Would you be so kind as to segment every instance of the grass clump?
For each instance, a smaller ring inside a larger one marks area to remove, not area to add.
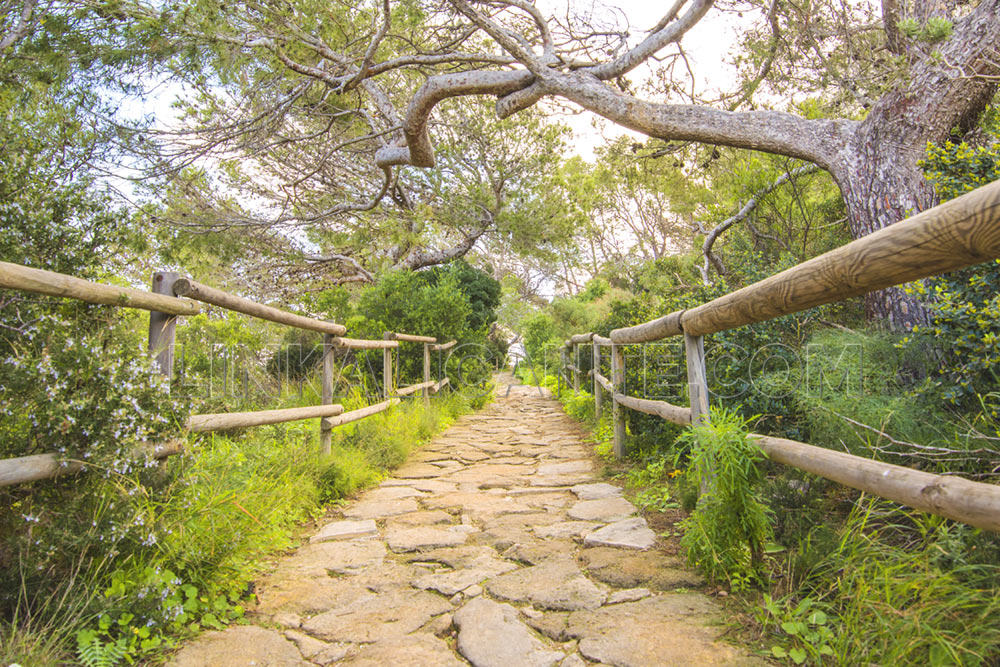
[[[763,477],[760,462],[765,458],[759,448],[748,439],[747,422],[735,413],[724,409],[713,409],[710,423],[694,425],[679,438],[690,444],[689,483],[702,491],[694,511],[682,524],[685,534],[680,543],[687,549],[689,562],[714,581],[725,581],[735,590],[744,590],[763,581],[764,552],[772,536],[769,510],[761,500],[758,489]]]

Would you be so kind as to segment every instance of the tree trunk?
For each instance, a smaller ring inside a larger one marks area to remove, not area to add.
[[[847,209],[852,238],[860,238],[933,206],[939,203],[933,189],[916,163],[925,156],[928,143],[940,143],[948,139],[954,129],[964,130],[974,126],[997,90],[996,64],[985,57],[983,45],[995,42],[1000,26],[996,11],[998,0],[988,0],[958,24],[956,32],[941,48],[941,61],[927,57],[912,66],[908,82],[880,98],[846,142],[836,163],[831,170],[842,191]],[[866,296],[866,314],[869,320],[897,330],[928,322],[928,312],[920,300],[896,287]]]
[[[903,142],[890,124],[878,124],[867,128],[872,131],[859,133],[850,150],[846,150],[840,168],[835,176],[840,186],[847,210],[852,239],[858,239],[937,204],[933,189],[923,176],[915,162],[923,155],[925,143]],[[899,286],[866,295],[865,301],[866,319],[894,330],[900,330],[928,323],[928,311],[915,296],[906,294]]]

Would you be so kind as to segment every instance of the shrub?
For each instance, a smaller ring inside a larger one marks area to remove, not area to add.
[[[701,488],[703,492],[694,511],[682,524],[685,534],[681,542],[688,552],[688,560],[713,581],[726,581],[735,591],[763,581],[763,561],[765,550],[772,534],[768,509],[760,500],[757,488],[762,478],[760,464],[765,455],[748,437],[747,421],[728,409],[712,409],[711,423],[695,425],[680,438],[691,442],[691,460],[687,475],[691,484]]]

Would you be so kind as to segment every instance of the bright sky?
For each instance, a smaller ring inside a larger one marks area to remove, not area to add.
[[[686,34],[682,42],[696,77],[697,91],[726,89],[733,76],[733,68],[725,63],[736,41],[741,21],[734,14],[724,14],[713,8],[703,20]],[[595,148],[609,139],[624,135],[645,139],[642,135],[601,120],[587,111],[576,115],[568,115],[561,118],[574,131],[573,152],[587,160],[593,160]],[[605,0],[604,4],[617,8],[628,17],[632,33],[638,36],[656,24],[672,3],[652,2],[648,0]],[[589,7],[593,0],[538,0],[538,4],[547,15],[565,13],[567,4],[574,7]],[[648,68],[640,68],[629,76],[640,84],[649,74]]]

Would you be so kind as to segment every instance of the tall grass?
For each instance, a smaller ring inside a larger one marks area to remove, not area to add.
[[[976,552],[989,545],[972,529],[927,515],[904,512],[882,501],[868,500],[858,504],[832,541],[821,540],[825,553],[809,570],[795,593],[777,604],[787,610],[806,602],[809,609],[823,611],[829,631],[824,643],[830,648],[829,662],[848,665],[995,665],[1000,655],[1000,568],[992,562],[994,554]],[[772,641],[802,643],[802,637],[788,638],[789,619],[773,613],[762,613],[765,627],[771,634]],[[808,646],[800,647],[817,664],[823,660]]]
[[[459,392],[433,398],[429,410],[418,397],[367,419],[336,429],[331,457],[320,455],[315,421],[272,426],[201,438],[186,455],[163,463],[158,483],[152,486],[124,476],[109,478],[96,491],[91,511],[95,516],[113,504],[126,525],[113,535],[81,526],[70,566],[42,581],[26,572],[14,605],[0,622],[0,664],[38,665],[75,663],[76,642],[80,641],[80,655],[117,655],[118,649],[102,653],[93,647],[120,643],[129,660],[156,660],[165,647],[204,628],[219,627],[242,616],[243,608],[253,603],[252,582],[268,556],[295,545],[297,525],[324,512],[324,503],[338,500],[380,480],[418,446],[463,413],[483,404],[488,397],[471,400]],[[283,403],[315,403],[312,396],[292,396]],[[345,398],[347,410],[364,402],[359,394]],[[30,570],[32,555],[25,552],[16,560]]]

